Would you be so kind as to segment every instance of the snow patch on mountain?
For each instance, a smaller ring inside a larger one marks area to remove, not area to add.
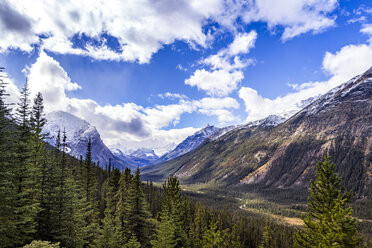
[[[94,162],[99,162],[101,166],[108,164],[110,158],[114,167],[122,169],[126,167],[133,169],[135,167],[115,156],[107,147],[103,142],[96,128],[88,123],[88,122],[66,112],[60,111],[50,113],[46,116],[47,122],[43,129],[43,133],[48,134],[49,138],[45,140],[52,145],[55,146],[56,142],[56,138],[59,130],[61,133],[61,138],[62,140],[64,130],[66,133],[66,139],[68,147],[67,152],[72,156],[78,158],[81,156],[85,158],[89,138],[91,139],[92,147],[92,157]]]

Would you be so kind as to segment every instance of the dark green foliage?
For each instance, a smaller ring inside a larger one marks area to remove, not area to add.
[[[151,217],[150,213],[148,209],[149,208],[148,204],[145,199],[145,196],[143,192],[142,183],[140,179],[140,172],[138,168],[135,175],[129,187],[128,193],[124,203],[125,215],[124,221],[125,229],[126,234],[130,237],[129,235],[134,235],[143,247],[150,247],[150,238],[152,234],[152,224]]]
[[[330,160],[329,156],[326,154],[323,160],[318,163],[317,168],[317,177],[315,181],[311,181],[310,194],[308,205],[308,211],[307,215],[304,219],[304,231],[299,231],[296,236],[296,242],[299,247],[357,247],[361,241],[357,231],[357,221],[351,216],[352,212],[352,208],[345,206],[352,200],[352,192],[344,193],[341,187],[341,178],[335,174],[335,165]]]
[[[263,235],[262,240],[260,244],[259,248],[274,248],[278,246],[275,243],[274,236],[274,231],[272,226],[273,226],[270,222],[270,220],[268,219],[265,225]]]
[[[6,75],[3,72],[3,68],[0,68],[0,200],[0,239],[3,247],[10,247],[14,244],[12,238],[12,234],[15,230],[15,224],[13,220],[13,207],[12,205],[14,193],[14,173],[11,161],[14,155],[12,152],[12,148],[14,144],[14,139],[12,139],[12,130],[10,116],[10,108],[5,102],[5,98],[7,94],[5,90],[6,84],[4,80]]]
[[[58,243],[52,244],[51,242],[45,241],[35,240],[30,243],[30,244],[23,246],[23,248],[59,248],[60,246],[60,244]]]
[[[20,245],[32,241],[34,234],[36,231],[36,222],[35,218],[38,211],[38,205],[35,199],[35,192],[34,177],[36,168],[32,167],[31,160],[31,150],[32,152],[30,117],[29,90],[26,82],[23,88],[16,112],[16,119],[17,127],[15,135],[17,141],[14,148],[15,154],[13,162],[13,169],[14,175],[13,186],[14,192],[13,205],[15,230],[12,234],[12,239],[15,245]]]
[[[184,214],[185,209],[183,207],[186,203],[181,195],[181,190],[178,179],[175,177],[170,177],[165,183],[164,181],[163,188],[165,197],[162,208],[165,212],[169,214],[169,219],[172,223],[174,227],[174,235],[177,242],[176,247],[189,247],[188,242],[189,243],[186,231],[187,226],[184,225],[186,216],[188,216]]]
[[[210,223],[208,230],[207,229],[203,237],[202,247],[205,248],[217,248],[222,247],[223,243],[223,238],[222,240],[221,234],[219,230],[217,230],[217,222],[213,220]]]
[[[177,240],[175,236],[175,231],[176,227],[170,216],[170,214],[165,208],[160,214],[160,221],[156,230],[156,234],[154,240],[151,241],[152,246],[155,248],[172,248],[176,247],[177,243]]]

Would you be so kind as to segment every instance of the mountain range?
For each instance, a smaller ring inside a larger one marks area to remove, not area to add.
[[[268,188],[286,188],[307,187],[310,179],[314,178],[316,162],[328,151],[337,166],[337,172],[344,178],[345,186],[361,196],[371,193],[372,173],[372,68],[358,76],[322,95],[304,101],[299,104],[305,107],[287,119],[288,115],[271,115],[263,119],[242,125],[219,128],[209,125],[188,137],[179,144],[175,148],[159,157],[153,150],[144,148],[125,153],[118,149],[109,149],[104,143],[95,127],[85,121],[65,112],[58,112],[50,113],[47,117],[48,121],[44,131],[55,137],[58,130],[66,129],[69,152],[72,156],[79,157],[85,155],[88,139],[92,138],[93,160],[104,166],[111,157],[113,166],[121,169],[141,167],[143,178],[155,181],[161,181],[170,176],[176,176],[184,183],[204,183],[213,182],[222,185],[256,185]],[[54,146],[54,138],[47,140]]]
[[[120,169],[124,169],[127,167],[133,170],[138,167],[150,166],[173,159],[189,152],[196,148],[206,139],[212,135],[217,138],[218,136],[231,129],[232,127],[219,128],[208,125],[194,134],[188,137],[173,149],[167,152],[160,157],[152,149],[142,148],[126,153],[117,148],[109,149],[102,140],[99,133],[96,128],[86,121],[66,112],[60,111],[56,112],[52,112],[47,115],[47,123],[44,128],[43,132],[49,134],[47,142],[54,146],[58,131],[62,133],[65,129],[67,139],[68,149],[68,153],[73,156],[78,158],[81,156],[85,158],[89,136],[91,138],[92,144],[93,161],[98,162],[103,166],[107,164],[110,158],[113,166]]]
[[[321,159],[326,151],[330,154],[332,161],[337,165],[336,169],[338,174],[343,177],[346,189],[351,189],[360,197],[371,194],[372,174],[372,68],[363,74],[356,77],[321,96],[287,120],[278,117],[270,116],[264,120],[251,123],[237,127],[216,139],[207,139],[196,149],[175,159],[144,169],[143,174],[144,179],[160,181],[170,176],[176,176],[184,183],[192,184],[197,183],[213,183],[227,186],[236,185],[254,185],[266,188],[277,188],[282,189],[291,188],[308,187],[310,179],[314,178],[317,161]],[[275,124],[282,121],[280,125]]]

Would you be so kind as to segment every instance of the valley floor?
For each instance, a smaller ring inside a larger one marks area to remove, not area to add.
[[[307,212],[307,194],[302,191],[302,198],[290,197],[297,192],[287,192],[280,190],[277,192],[254,189],[248,189],[236,188],[232,189],[227,187],[210,184],[195,184],[193,185],[183,185],[181,186],[185,194],[192,199],[199,201],[212,208],[225,209],[235,209],[247,212],[252,215],[259,216],[266,219],[268,218],[279,224],[291,226],[298,228],[303,225],[302,216]],[[369,198],[361,200],[355,201],[350,205],[353,209],[354,217],[358,219],[360,233],[372,244],[372,210],[370,206],[372,206],[372,199]],[[283,194],[288,197],[281,197]]]

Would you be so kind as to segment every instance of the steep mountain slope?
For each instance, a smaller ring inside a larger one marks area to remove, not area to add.
[[[101,166],[108,164],[109,159],[112,158],[112,165],[117,168],[123,169],[127,167],[132,169],[136,167],[120,159],[114,155],[112,153],[103,142],[96,128],[85,121],[75,116],[63,111],[59,111],[57,112],[53,112],[47,115],[47,123],[44,128],[43,133],[49,133],[50,139],[46,140],[52,145],[55,146],[55,139],[59,130],[61,130],[61,136],[64,129],[66,132],[68,148],[68,153],[73,156],[78,158],[81,156],[85,157],[89,137],[91,138],[92,144],[92,151],[93,161],[99,162]]]
[[[161,157],[159,162],[166,161],[173,159],[189,152],[193,150],[199,146],[203,141],[213,134],[220,130],[219,128],[213,126],[207,125],[206,127],[198,131],[194,134],[190,136],[189,136],[178,145],[171,151],[165,154]]]
[[[343,177],[347,188],[352,189],[360,196],[371,194],[372,171],[372,69],[371,69],[327,93],[282,124],[276,127],[258,125],[246,125],[235,129],[215,140],[207,140],[195,150],[176,159],[158,165],[151,170],[144,171],[144,177],[159,181],[170,175],[178,176],[185,183],[214,182],[227,185],[250,184],[272,188],[284,188],[307,187],[310,179],[314,177],[316,163],[327,150],[336,164],[338,173]]]

